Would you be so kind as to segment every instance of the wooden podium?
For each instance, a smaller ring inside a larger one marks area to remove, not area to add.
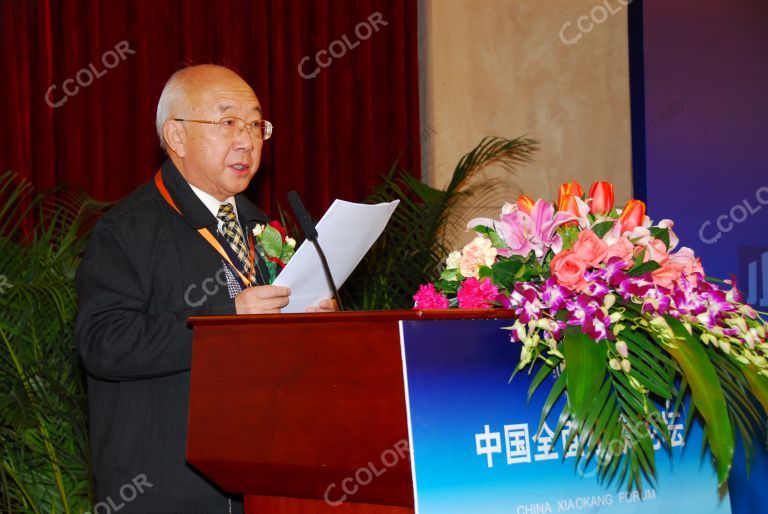
[[[414,504],[410,456],[407,452],[408,431],[405,392],[399,330],[399,320],[500,318],[507,317],[496,311],[376,311],[337,313],[204,317],[189,318],[194,332],[187,448],[187,460],[223,490],[245,494],[246,514],[335,513],[386,514],[412,513]]]

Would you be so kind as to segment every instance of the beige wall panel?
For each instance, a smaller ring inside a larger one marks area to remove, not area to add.
[[[625,201],[631,196],[631,147],[628,66],[626,0],[420,0],[420,34],[422,77],[423,168],[426,182],[441,187],[445,185],[459,159],[485,136],[494,135],[512,138],[523,135],[539,140],[542,146],[534,162],[521,169],[516,178],[509,178],[499,198],[514,199],[520,190],[533,197],[554,198],[560,183],[572,179],[580,180],[587,187],[593,180],[608,180],[615,183],[617,202]],[[597,21],[581,22],[585,28],[592,26],[591,32],[582,33],[576,25],[578,17],[591,15]],[[497,210],[499,199],[494,198],[488,215]]]

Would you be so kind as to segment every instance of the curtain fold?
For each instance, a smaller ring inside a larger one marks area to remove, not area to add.
[[[252,85],[265,110],[265,117],[275,124],[275,137],[266,143],[259,171],[247,194],[275,216],[277,203],[285,204],[285,193],[293,188],[301,193],[312,212],[318,217],[335,197],[359,202],[395,163],[419,173],[419,138],[417,16],[416,2],[407,0],[60,0],[0,1],[0,57],[5,75],[0,82],[3,122],[0,126],[0,171],[14,170],[43,190],[62,184],[81,186],[97,199],[115,201],[150,179],[164,157],[159,148],[154,123],[156,102],[167,78],[184,64],[213,63],[231,66]]]

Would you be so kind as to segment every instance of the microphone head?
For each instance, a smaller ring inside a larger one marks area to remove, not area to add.
[[[290,191],[287,195],[288,201],[297,217],[299,224],[307,239],[312,240],[317,239],[318,235],[314,224],[299,195],[296,191]]]

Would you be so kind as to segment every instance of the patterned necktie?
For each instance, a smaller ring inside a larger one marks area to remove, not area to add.
[[[252,272],[249,260],[249,251],[243,233],[241,226],[238,222],[232,205],[228,203],[220,204],[217,218],[223,222],[222,231],[224,237],[236,253],[242,264],[245,271],[245,275],[252,279]]]

